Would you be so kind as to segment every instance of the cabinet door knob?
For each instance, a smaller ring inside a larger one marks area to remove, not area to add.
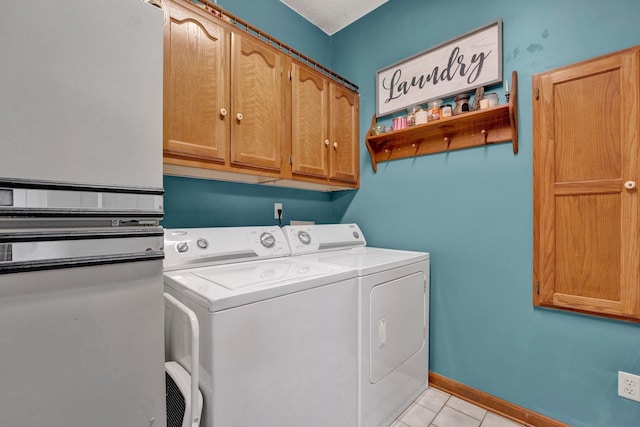
[[[324,142],[325,146],[329,146],[330,142],[327,138]]]
[[[238,121],[240,121],[244,118],[243,117],[242,113],[237,113],[236,117]]]
[[[225,117],[228,113],[227,109],[223,108],[221,108],[220,111],[220,115],[224,117],[224,115]]]
[[[334,142],[333,145],[334,148],[338,148],[338,143],[336,142]]]
[[[628,181],[624,183],[624,187],[628,190],[632,190],[636,188],[636,184],[635,181]]]

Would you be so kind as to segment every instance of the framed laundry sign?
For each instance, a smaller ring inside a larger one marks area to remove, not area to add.
[[[376,84],[376,116],[381,117],[433,99],[448,97],[483,86],[494,84],[502,81],[503,62],[502,55],[502,19],[498,20],[490,24],[474,30],[377,71]]]

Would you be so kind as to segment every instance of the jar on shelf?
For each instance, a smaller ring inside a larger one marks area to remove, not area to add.
[[[407,117],[401,116],[402,117],[398,117],[394,118],[392,122],[393,130],[401,130],[406,128],[407,126]]]
[[[415,112],[415,123],[416,125],[420,124],[424,124],[428,122],[428,116],[429,114],[427,109],[423,109],[421,108]]]
[[[446,104],[441,107],[441,117],[451,117],[453,114],[453,110],[451,105],[450,104]]]
[[[428,103],[428,121],[430,121],[439,120],[440,118],[442,102],[444,102],[440,99],[435,99],[437,100],[433,100]]]
[[[376,125],[372,127],[372,134],[375,135],[379,135],[385,133],[385,125],[383,124],[376,124]]]
[[[496,93],[486,93],[485,95],[484,93],[484,98],[488,100],[488,107],[494,107],[498,105],[498,94]]]
[[[416,125],[415,120],[415,113],[421,108],[418,104],[407,109],[408,114],[407,115],[407,125],[408,127]]]

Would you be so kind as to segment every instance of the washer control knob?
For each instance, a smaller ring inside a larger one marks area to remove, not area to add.
[[[358,239],[360,237],[358,232],[357,231],[353,231],[353,235],[355,239]]]
[[[187,242],[181,242],[176,245],[176,248],[179,253],[184,253],[188,251],[189,250],[189,246]]]
[[[298,234],[298,239],[305,245],[307,245],[311,243],[311,237],[309,233],[303,230],[300,230]]]
[[[206,249],[208,246],[208,242],[206,239],[202,238],[201,238],[197,240],[197,246],[202,249]]]
[[[268,232],[264,232],[260,237],[260,243],[266,248],[271,248],[275,246],[276,240],[274,236],[270,233]]]

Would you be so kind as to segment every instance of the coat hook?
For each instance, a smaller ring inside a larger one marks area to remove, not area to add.
[[[488,134],[488,132],[484,129],[483,128],[480,132],[484,137],[484,144],[488,144],[487,140]]]
[[[451,142],[451,139],[447,136],[446,135],[443,139],[447,144],[447,150],[449,150]]]

